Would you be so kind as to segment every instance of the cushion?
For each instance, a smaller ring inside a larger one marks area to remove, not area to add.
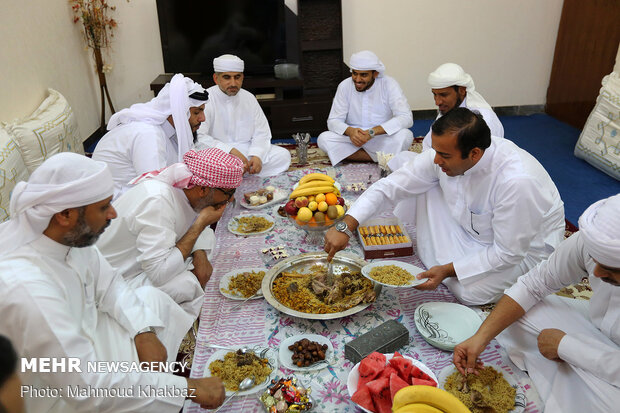
[[[10,136],[4,128],[0,127],[0,222],[7,220],[9,216],[9,204],[11,192],[17,182],[28,179],[29,174],[25,164],[22,158],[16,142],[14,138]]]
[[[613,72],[603,78],[601,90],[594,108],[587,120],[574,151],[575,155],[620,181],[620,73]]]
[[[72,109],[65,98],[58,92],[52,89],[48,89],[49,95],[38,108],[28,117],[5,125],[9,133],[14,136],[28,170],[30,174],[45,160],[56,153],[69,151],[84,154],[82,140],[79,135],[75,116]]]

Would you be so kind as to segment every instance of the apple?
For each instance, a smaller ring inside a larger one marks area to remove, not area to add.
[[[306,207],[307,206],[309,202],[307,197],[303,196],[299,197],[298,196],[295,200],[295,206],[298,208]]]
[[[298,211],[298,209],[295,204],[295,200],[290,200],[285,204],[284,208],[285,212],[290,215],[296,215]]]
[[[338,197],[337,199],[337,203],[342,206],[344,207],[345,203],[345,201],[342,197]]]

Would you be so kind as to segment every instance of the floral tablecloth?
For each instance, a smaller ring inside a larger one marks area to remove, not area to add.
[[[392,318],[406,326],[410,333],[409,345],[402,349],[403,354],[417,358],[437,374],[446,366],[451,364],[452,354],[429,345],[417,331],[414,322],[414,310],[421,303],[433,301],[457,302],[455,298],[443,285],[435,291],[384,288],[376,302],[360,313],[340,319],[324,321],[300,319],[283,314],[273,308],[264,300],[250,300],[239,309],[230,311],[239,302],[228,299],[219,292],[219,281],[223,275],[236,268],[264,268],[261,249],[271,246],[284,246],[290,256],[308,252],[322,251],[322,243],[312,242],[303,231],[295,228],[289,221],[276,213],[277,206],[269,206],[259,211],[273,216],[276,222],[274,229],[262,235],[241,237],[228,232],[226,223],[233,217],[248,211],[237,202],[234,207],[229,206],[216,229],[217,243],[213,259],[214,273],[206,288],[191,374],[193,378],[202,377],[207,368],[206,363],[213,352],[206,344],[264,346],[276,349],[285,338],[304,333],[319,334],[329,338],[334,348],[337,362],[322,370],[306,373],[295,372],[304,385],[312,387],[312,393],[316,403],[315,411],[339,413],[362,411],[350,400],[346,385],[347,377],[354,364],[344,358],[345,343]],[[542,404],[528,377],[512,365],[497,342],[493,341],[480,356],[484,362],[515,376],[527,398],[526,412],[533,413],[542,411]],[[375,181],[379,178],[379,167],[367,164],[350,164],[342,167],[319,170],[332,176],[344,186],[351,183]],[[317,170],[298,170],[270,178],[247,177],[237,191],[238,200],[246,192],[269,185],[288,190],[303,174]],[[263,412],[257,395],[238,397],[224,407],[220,412]],[[344,252],[361,255],[361,248],[357,240],[352,240]],[[398,257],[398,259],[424,268],[418,256]],[[204,411],[197,405],[187,401],[185,412]],[[358,194],[343,192],[344,198],[352,202]],[[415,241],[415,227],[405,224],[409,233]],[[292,372],[280,366],[281,376]],[[389,210],[379,215],[389,215]]]

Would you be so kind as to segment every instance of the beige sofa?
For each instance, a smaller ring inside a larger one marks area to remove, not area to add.
[[[10,194],[17,182],[28,179],[30,175],[44,160],[57,153],[68,151],[84,154],[83,140],[79,135],[76,119],[72,109],[65,98],[58,92],[52,89],[48,89],[49,95],[42,103],[30,116],[10,122],[0,122],[0,222],[7,220],[9,216]]]

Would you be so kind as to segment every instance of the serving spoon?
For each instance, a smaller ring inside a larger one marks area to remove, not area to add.
[[[241,381],[239,385],[237,390],[223,402],[221,406],[212,413],[215,413],[217,412],[229,401],[240,391],[244,391],[254,386],[254,378],[253,376],[251,377],[247,377]]]

